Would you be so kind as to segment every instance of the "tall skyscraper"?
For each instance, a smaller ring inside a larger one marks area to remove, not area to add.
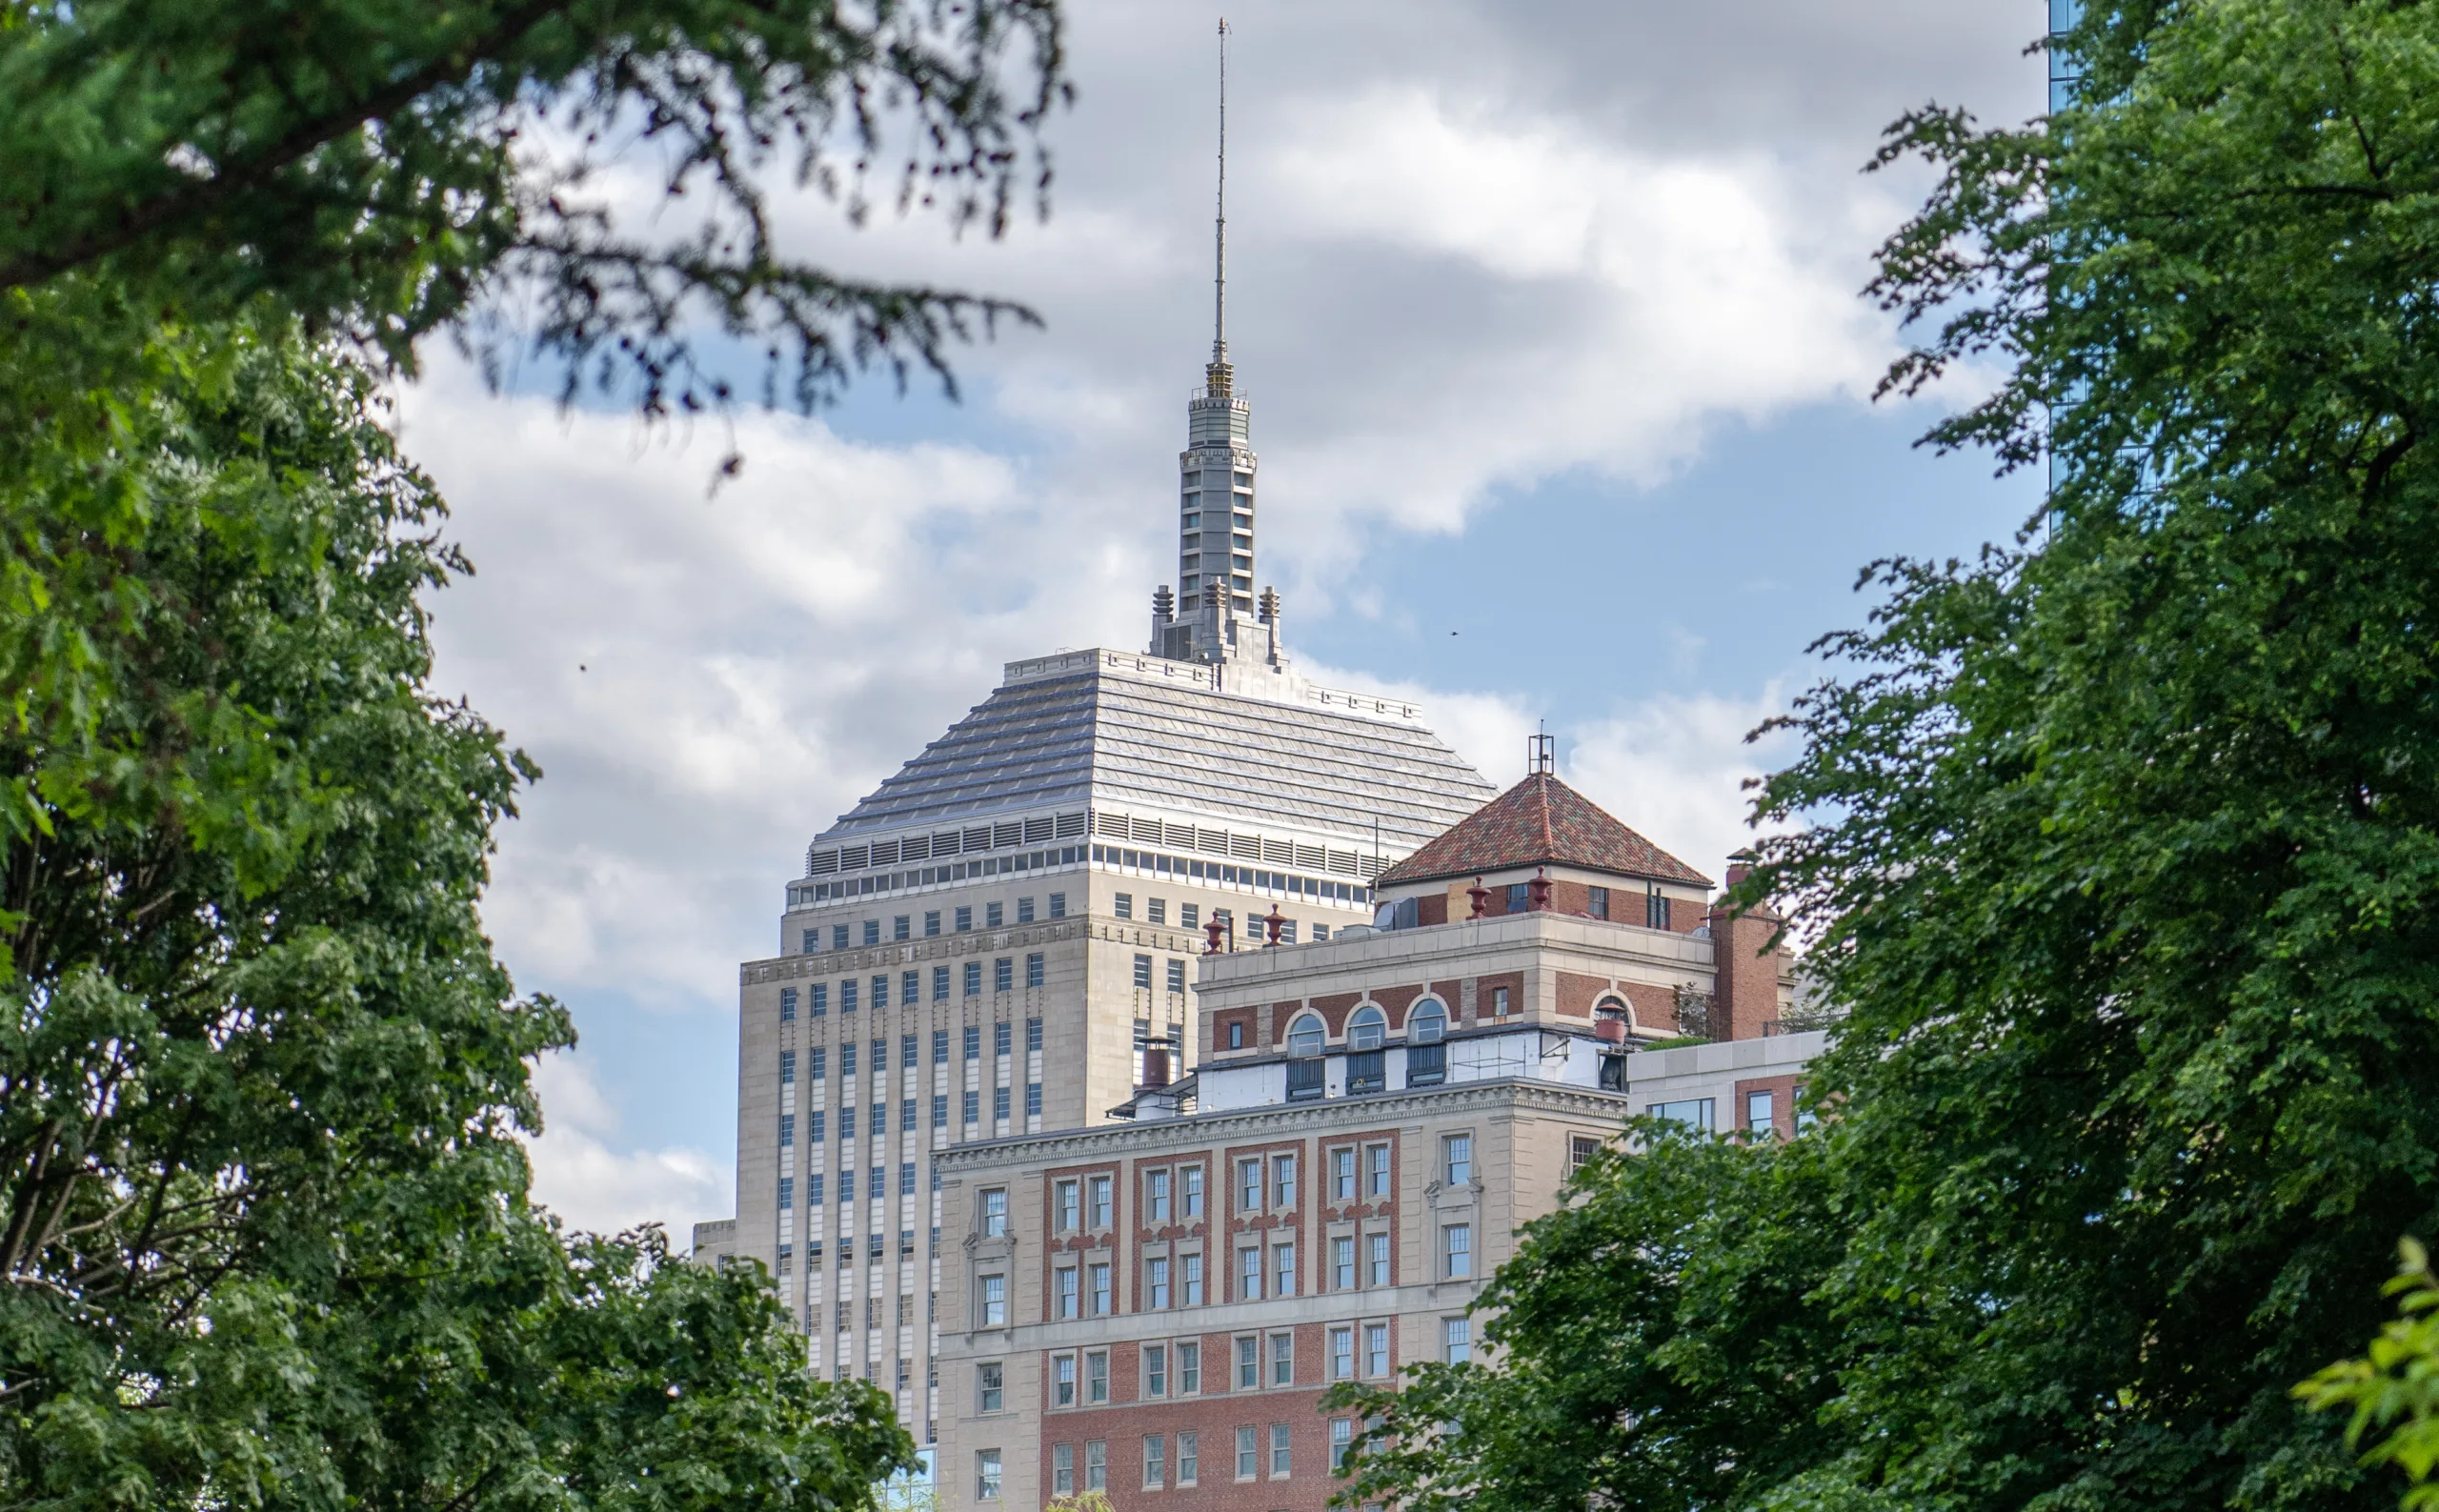
[[[773,1269],[824,1374],[864,1376],[896,1392],[902,1421],[928,1444],[936,1419],[940,1205],[931,1156],[948,1145],[1098,1123],[1182,1055],[1198,953],[1314,938],[1372,918],[1371,878],[1484,803],[1494,790],[1401,699],[1318,686],[1297,675],[1284,649],[1278,595],[1256,591],[1250,403],[1236,393],[1224,340],[1224,198],[1215,235],[1215,339],[1180,460],[1179,587],[1159,589],[1146,650],[1081,650],[1006,663],[1001,685],[808,846],[804,876],[787,883],[776,955],[741,967],[736,1219],[701,1227],[697,1251],[757,1258]]]

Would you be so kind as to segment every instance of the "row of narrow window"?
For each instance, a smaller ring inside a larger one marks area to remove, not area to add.
[[[804,1063],[810,1080],[826,1080],[829,1061],[828,1046],[816,1046],[803,1053],[809,1058]],[[1004,1019],[991,1025],[994,1055],[1003,1057],[1013,1054],[1014,1024]],[[799,1051],[789,1049],[778,1052],[778,1081],[785,1086],[797,1080]],[[980,1059],[982,1025],[972,1024],[962,1028],[962,1059]],[[905,1034],[898,1038],[899,1067],[912,1069],[917,1066],[918,1034]],[[950,1034],[946,1029],[937,1029],[931,1035],[931,1062],[937,1065],[949,1061]],[[858,1074],[858,1045],[850,1040],[838,1046],[841,1078]],[[1043,1019],[1031,1017],[1024,1021],[1025,1048],[1030,1053],[1043,1049]],[[889,1045],[887,1039],[876,1037],[870,1043],[870,1067],[876,1075],[887,1070]]]

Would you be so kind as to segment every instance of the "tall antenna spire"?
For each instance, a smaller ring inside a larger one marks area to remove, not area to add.
[[[1215,224],[1215,335],[1212,361],[1215,370],[1225,367],[1227,356],[1224,329],[1225,266],[1225,50],[1228,28],[1224,17],[1219,21],[1219,132],[1217,210]]]

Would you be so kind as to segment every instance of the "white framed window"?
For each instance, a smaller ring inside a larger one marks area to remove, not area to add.
[[[1377,1006],[1366,1005],[1357,1011],[1349,1021],[1347,1038],[1350,1051],[1363,1052],[1381,1049],[1386,1041],[1386,1018]]]
[[[1091,1178],[1088,1186],[1090,1201],[1089,1226],[1095,1229],[1105,1229],[1113,1224],[1113,1179],[1105,1175]]]
[[[1077,1180],[1067,1179],[1057,1182],[1055,1188],[1055,1210],[1057,1230],[1063,1233],[1075,1231],[1080,1224],[1080,1187]]]
[[[1145,1205],[1147,1221],[1157,1224],[1164,1224],[1171,1221],[1171,1175],[1167,1170],[1149,1172],[1145,1178]]]
[[[1390,1196],[1391,1182],[1390,1146],[1383,1143],[1366,1146],[1368,1196],[1375,1199],[1384,1198]]]
[[[1072,1496],[1075,1492],[1075,1465],[1074,1445],[1069,1443],[1052,1445],[1053,1496]]]
[[[1145,1287],[1144,1305],[1158,1309],[1165,1309],[1171,1305],[1170,1285],[1170,1260],[1164,1257],[1156,1257],[1145,1260]]]
[[[1322,1055],[1325,1038],[1325,1030],[1322,1020],[1316,1015],[1307,1013],[1298,1017],[1291,1024],[1287,1038],[1288,1055],[1294,1058],[1311,1058]]]
[[[1055,1356],[1052,1361],[1053,1384],[1053,1406],[1058,1407],[1072,1407],[1078,1403],[1078,1381],[1077,1359],[1072,1355]]]
[[[1235,1389],[1240,1392],[1259,1389],[1259,1340],[1249,1336],[1237,1338],[1234,1341],[1236,1363]]]
[[[1469,1361],[1471,1351],[1470,1319],[1460,1317],[1441,1320],[1442,1361],[1450,1364],[1461,1364]]]
[[[1108,1316],[1113,1310],[1111,1265],[1105,1262],[1092,1264],[1088,1268],[1091,1306],[1091,1316],[1099,1317]]]
[[[1178,1394],[1181,1396],[1199,1395],[1200,1390],[1199,1341],[1181,1341],[1175,1345]]]
[[[1356,1240],[1352,1235],[1332,1239],[1331,1284],[1334,1290],[1348,1291],[1356,1288],[1357,1278]]]
[[[1007,1322],[1006,1277],[1001,1274],[991,1274],[980,1277],[980,1298],[979,1316],[983,1327],[1005,1327]]]
[[[1270,1479],[1284,1480],[1290,1478],[1292,1435],[1290,1424],[1279,1423],[1270,1426]]]
[[[1364,1325],[1364,1373],[1368,1378],[1381,1379],[1388,1376],[1390,1368],[1389,1326],[1385,1323],[1372,1323]]]
[[[1144,1388],[1146,1398],[1160,1398],[1167,1396],[1169,1381],[1167,1346],[1159,1344],[1146,1344],[1141,1349]]]
[[[984,1238],[1005,1238],[1008,1232],[1008,1199],[1005,1189],[985,1189],[980,1195],[981,1204],[981,1231]]]
[[[979,1501],[998,1502],[1001,1495],[1002,1470],[1001,1451],[996,1448],[978,1450],[976,1456],[977,1477],[977,1497]]]
[[[977,1365],[977,1381],[978,1412],[994,1413],[1004,1410],[1004,1365],[998,1361],[984,1361]]]
[[[1346,1419],[1337,1419],[1330,1421],[1329,1430],[1330,1455],[1329,1462],[1331,1470],[1336,1471],[1341,1467],[1351,1447],[1353,1421]]]
[[[1270,1384],[1276,1387],[1293,1385],[1295,1381],[1294,1334],[1281,1332],[1269,1336],[1271,1362]]]
[[[1079,1273],[1075,1266],[1062,1266],[1054,1271],[1055,1290],[1055,1316],[1061,1320],[1071,1320],[1079,1316]]]
[[[1262,1259],[1260,1250],[1250,1246],[1240,1251],[1239,1280],[1239,1301],[1260,1300],[1263,1294]]]
[[[1443,1164],[1443,1179],[1446,1186],[1452,1188],[1465,1187],[1471,1184],[1473,1164],[1473,1140],[1470,1133],[1445,1135],[1442,1141]]]
[[[1263,1181],[1261,1161],[1257,1158],[1248,1158],[1238,1161],[1238,1213],[1242,1214],[1253,1214],[1262,1211]]]
[[[1091,1351],[1084,1356],[1085,1388],[1085,1402],[1090,1405],[1103,1404],[1109,1401],[1109,1357],[1106,1351]]]
[[[1200,1165],[1183,1167],[1179,1173],[1182,1217],[1189,1220],[1201,1218],[1203,1213],[1204,1172]]]
[[[1199,1467],[1199,1435],[1193,1432],[1182,1432],[1178,1435],[1177,1451],[1177,1483],[1180,1488],[1198,1484]]]
[[[1471,1224],[1451,1224],[1443,1227],[1444,1280],[1469,1280],[1473,1274],[1473,1259],[1471,1251]]]
[[[1695,1099],[1651,1104],[1645,1111],[1652,1117],[1678,1123],[1706,1133],[1715,1129],[1715,1101],[1711,1099]]]
[[[1288,1298],[1297,1295],[1298,1285],[1297,1251],[1294,1242],[1281,1242],[1273,1246],[1275,1286],[1273,1296],[1280,1298]]]
[[[1296,1208],[1298,1190],[1298,1158],[1292,1154],[1282,1154],[1274,1157],[1272,1162],[1272,1205],[1278,1210],[1284,1211]]]
[[[1425,998],[1415,1006],[1406,1019],[1406,1036],[1410,1044],[1431,1044],[1441,1042],[1446,1035],[1446,1012],[1436,999]]]
[[[1162,1489],[1166,1481],[1166,1441],[1164,1436],[1151,1435],[1143,1439],[1143,1488],[1147,1490]]]
[[[1190,1307],[1201,1306],[1204,1300],[1203,1255],[1196,1253],[1179,1257],[1181,1300],[1182,1305]]]
[[[1335,1326],[1328,1330],[1327,1338],[1330,1380],[1337,1381],[1351,1379],[1354,1373],[1355,1359],[1354,1329],[1350,1326]]]
[[[1386,1233],[1377,1233],[1366,1236],[1368,1250],[1368,1276],[1367,1284],[1373,1287],[1384,1287],[1393,1284],[1391,1251],[1391,1236]]]
[[[1251,1481],[1257,1478],[1259,1467],[1259,1453],[1257,1429],[1251,1426],[1240,1426],[1237,1430],[1236,1480]]]
[[[1599,1153],[1602,1143],[1598,1137],[1579,1134],[1569,1136],[1567,1161],[1565,1175],[1570,1178]]]
[[[1085,1443],[1085,1490],[1105,1492],[1107,1488],[1107,1446],[1105,1441],[1092,1441]]]
[[[1329,1153],[1331,1172],[1331,1200],[1343,1203],[1355,1201],[1358,1194],[1358,1156],[1353,1146],[1336,1148]]]

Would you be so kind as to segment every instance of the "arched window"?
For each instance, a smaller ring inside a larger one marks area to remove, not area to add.
[[[1324,1040],[1324,1029],[1320,1018],[1311,1014],[1303,1014],[1291,1023],[1287,1040],[1289,1057],[1297,1058],[1310,1058],[1321,1056]]]
[[[1616,1018],[1631,1023],[1631,1014],[1626,1004],[1619,998],[1612,996],[1602,998],[1596,1006],[1595,1018]]]
[[[1407,1018],[1407,1038],[1411,1044],[1429,1044],[1441,1041],[1445,1035],[1446,1016],[1442,1007],[1436,999],[1424,998],[1417,1004]]]
[[[1361,1052],[1381,1049],[1385,1039],[1386,1020],[1381,1009],[1368,1005],[1357,1010],[1350,1022],[1348,1032],[1349,1050]]]

